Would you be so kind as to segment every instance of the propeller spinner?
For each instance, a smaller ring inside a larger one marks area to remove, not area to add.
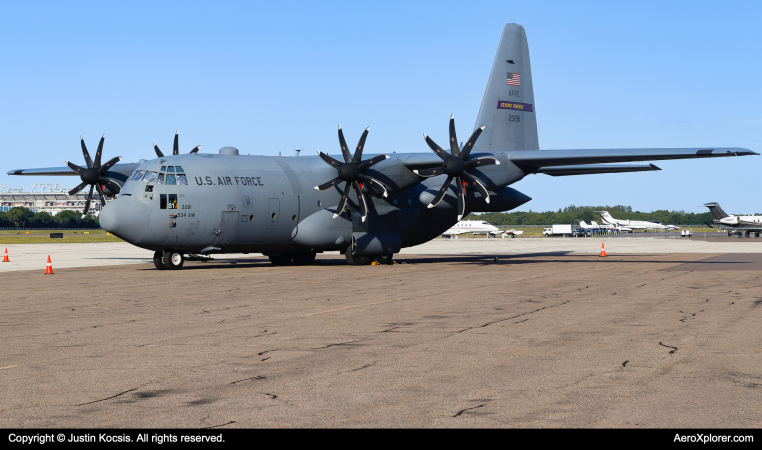
[[[87,168],[80,167],[68,161],[65,161],[68,166],[80,175],[82,183],[70,191],[68,195],[74,195],[90,184],[90,190],[86,200],[82,218],[86,216],[90,207],[93,195],[94,188],[97,189],[102,206],[106,204],[104,196],[103,187],[107,186],[112,193],[120,193],[120,186],[116,183],[104,177],[106,172],[123,158],[119,157],[113,158],[101,166],[101,161],[102,151],[105,137],[105,133],[100,140],[94,162],[91,158],[82,137],[80,137],[81,141],[81,145]]]
[[[317,190],[326,190],[338,186],[341,182],[345,182],[342,196],[333,218],[337,218],[346,206],[348,199],[349,186],[352,185],[358,197],[358,202],[362,215],[362,222],[366,221],[368,209],[362,189],[366,187],[380,196],[387,197],[387,191],[381,182],[364,174],[367,169],[390,157],[386,155],[379,155],[362,162],[362,152],[370,127],[366,128],[361,137],[356,148],[354,156],[349,152],[340,124],[338,134],[343,156],[345,162],[343,163],[317,150],[318,154],[329,166],[337,168],[339,177],[313,188]]]
[[[474,144],[485,127],[485,125],[475,130],[461,151],[458,147],[453,114],[450,119],[449,127],[450,145],[451,153],[448,153],[440,147],[429,137],[424,133],[423,135],[428,145],[444,162],[441,166],[431,169],[413,170],[418,176],[429,177],[446,174],[447,178],[439,191],[427,208],[433,208],[444,198],[451,183],[455,178],[458,203],[458,220],[460,221],[465,214],[465,188],[470,186],[481,194],[489,204],[490,200],[488,191],[478,178],[468,172],[472,169],[483,166],[500,164],[498,159],[491,157],[483,157],[470,160],[468,158]]]
[[[174,138],[173,149],[172,155],[179,155],[179,130],[177,130]],[[153,142],[153,146],[156,153],[159,158],[164,157],[164,155],[156,144],[157,143]],[[192,149],[189,153],[197,153],[201,146],[199,145]]]

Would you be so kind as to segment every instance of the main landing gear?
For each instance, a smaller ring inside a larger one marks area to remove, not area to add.
[[[162,251],[155,251],[153,259],[155,267],[160,270],[176,270],[181,269],[185,260],[184,254],[175,250],[169,249]]]

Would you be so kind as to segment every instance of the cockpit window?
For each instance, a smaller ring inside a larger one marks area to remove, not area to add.
[[[175,168],[177,173],[184,173],[184,172],[181,166],[176,166]]]
[[[177,184],[180,185],[187,185],[187,181],[186,176],[185,174],[177,174]]]
[[[144,177],[143,181],[150,183],[154,182],[156,181],[157,173],[152,171],[147,171]]]
[[[175,172],[174,167],[175,166],[168,166],[167,168],[167,172],[173,173]]]
[[[166,171],[166,166],[162,166],[160,171],[162,172]]]
[[[140,180],[143,176],[145,172],[145,170],[137,170],[130,180],[131,181],[135,181]]]
[[[175,185],[176,183],[176,177],[174,174],[168,173],[165,178],[165,185]]]
[[[165,174],[162,173],[158,175],[157,184],[164,184],[164,180]]]

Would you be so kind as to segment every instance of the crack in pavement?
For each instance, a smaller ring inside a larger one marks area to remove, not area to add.
[[[243,382],[253,380],[259,380],[267,378],[264,376],[255,376],[253,377],[252,377],[236,381],[230,383],[228,384],[232,385]]]
[[[458,417],[467,412],[473,410],[480,408],[486,405],[487,404],[482,404],[475,407],[469,408],[468,408],[461,410],[451,417]]]
[[[664,347],[673,349],[667,354],[674,354],[678,349],[679,348],[663,344],[663,342],[659,342],[659,346],[660,345]]]
[[[231,421],[226,423],[210,426],[208,427],[204,427],[201,429],[208,429],[220,427],[236,423],[235,421]]]
[[[323,349],[332,347],[337,346],[348,346],[359,342],[363,342],[371,339],[362,339],[364,340],[360,340],[347,342],[340,343],[330,344],[326,346],[315,348],[311,348],[312,350]]]
[[[143,386],[139,386],[139,387],[134,388],[117,394],[110,397],[89,402],[73,405],[76,406],[81,406],[91,404],[108,400],[112,399],[137,390],[141,388]]]

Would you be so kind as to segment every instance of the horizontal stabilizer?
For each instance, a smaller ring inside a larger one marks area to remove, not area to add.
[[[532,173],[532,169],[545,167],[624,162],[635,162],[642,161],[721,157],[755,155],[760,155],[748,149],[742,148],[644,148],[640,149],[587,149],[565,150],[525,150],[511,153],[509,157],[512,162]]]
[[[541,173],[553,176],[562,176],[615,173],[650,171],[658,171],[662,169],[652,164],[622,165],[596,164],[598,165],[553,166],[549,167],[542,167],[533,172],[536,173]]]

